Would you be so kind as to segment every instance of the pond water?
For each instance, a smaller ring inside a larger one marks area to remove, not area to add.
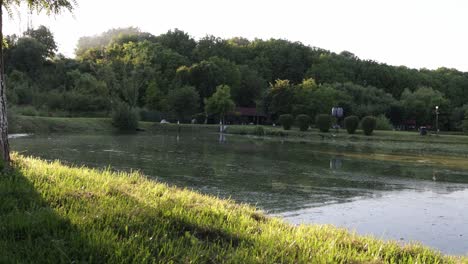
[[[437,166],[422,162],[388,161],[373,158],[372,148],[355,149],[351,146],[338,147],[328,143],[312,143],[286,142],[238,136],[226,136],[221,138],[218,134],[184,133],[178,134],[122,135],[63,135],[23,137],[12,139],[12,149],[26,155],[33,155],[48,159],[59,159],[68,163],[96,167],[112,167],[119,170],[140,170],[150,177],[176,186],[192,188],[201,192],[254,205],[272,215],[279,216],[292,223],[324,223],[348,228],[360,234],[370,234],[378,238],[398,240],[403,242],[418,241],[449,254],[463,255],[468,253],[468,170],[464,168]]]

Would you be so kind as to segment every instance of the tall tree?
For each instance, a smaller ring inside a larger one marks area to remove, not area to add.
[[[185,87],[180,87],[172,90],[168,92],[167,99],[167,103],[170,108],[176,115],[178,119],[182,122],[187,121],[191,115],[197,112],[200,104],[199,102],[200,98],[199,94],[194,87],[190,86],[183,86]]]
[[[46,27],[42,25],[35,29],[28,29],[24,34],[24,35],[35,39],[45,47],[46,51],[46,56],[49,58],[53,58],[55,55],[56,50],[57,52],[57,45],[55,41],[54,37],[51,31]]]
[[[6,163],[10,163],[10,152],[8,138],[7,102],[6,97],[5,73],[3,57],[3,50],[4,46],[3,37],[3,14],[4,8],[10,15],[12,7],[17,7],[22,4],[26,4],[29,10],[38,12],[44,11],[48,14],[57,14],[64,10],[72,11],[76,4],[75,0],[0,0],[0,145],[2,157]]]
[[[225,124],[225,117],[227,114],[235,109],[235,104],[231,97],[231,88],[227,85],[220,85],[216,87],[216,92],[209,98],[205,100],[205,110],[207,114],[215,114],[219,115],[222,124]]]

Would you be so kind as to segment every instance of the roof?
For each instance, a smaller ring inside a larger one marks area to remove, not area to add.
[[[236,107],[236,108],[234,112],[238,113],[242,116],[260,116],[264,117],[266,116],[262,111],[258,111],[257,113],[257,109],[254,107]]]

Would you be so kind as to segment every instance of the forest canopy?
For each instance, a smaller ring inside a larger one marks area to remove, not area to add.
[[[53,34],[44,25],[34,29],[30,29],[21,36],[6,36],[5,61],[9,102],[19,114],[59,116],[109,116],[114,106],[123,103],[140,112],[142,119],[157,121],[163,118],[189,122],[195,115],[205,113],[205,103],[216,91],[218,86],[228,86],[233,101],[237,107],[250,107],[260,109],[267,114],[273,123],[282,114],[315,116],[319,114],[328,113],[333,106],[342,106],[346,116],[384,115],[398,128],[409,123],[415,125],[433,125],[436,105],[440,107],[440,127],[447,130],[460,130],[468,107],[468,73],[446,68],[434,70],[409,68],[402,66],[392,66],[370,60],[362,60],[349,51],[338,53],[283,39],[251,40],[240,37],[225,39],[209,35],[197,40],[184,31],[174,29],[158,36],[132,27],[112,29],[99,35],[83,37],[78,41],[75,58],[71,59],[58,54]],[[180,109],[180,104],[191,106],[186,109]]]

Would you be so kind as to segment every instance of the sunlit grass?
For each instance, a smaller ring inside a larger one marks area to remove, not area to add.
[[[369,237],[362,237],[331,226],[317,225],[292,226],[279,219],[266,216],[252,207],[200,194],[193,191],[175,188],[151,180],[138,173],[122,173],[84,168],[72,168],[55,161],[51,163],[32,158],[14,155],[14,171],[0,177],[0,263],[75,263],[79,262],[98,263],[319,263],[460,263],[461,259],[446,257],[435,251],[420,245],[402,246],[396,242],[385,242]]]

